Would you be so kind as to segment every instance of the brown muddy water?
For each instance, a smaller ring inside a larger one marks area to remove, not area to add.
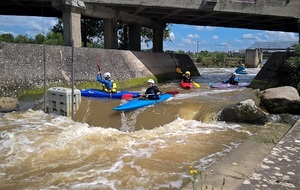
[[[189,90],[181,90],[177,81],[170,81],[166,83],[157,84],[162,91],[179,90],[179,94],[166,101],[156,105],[127,112],[119,112],[111,109],[126,100],[95,99],[83,98],[79,109],[76,113],[74,121],[69,118],[32,110],[2,114],[0,118],[0,189],[114,189],[119,190],[170,189],[180,189],[190,182],[188,171],[190,165],[203,170],[217,161],[239,145],[246,138],[245,131],[250,134],[256,131],[263,126],[221,122],[216,120],[217,114],[224,106],[242,101],[250,98],[255,99],[254,89],[243,88],[222,90],[214,90],[209,88],[209,83],[228,76],[229,69],[207,69],[199,71],[203,76],[194,79],[202,87]],[[253,68],[248,76],[239,76],[242,82],[251,81],[259,70]],[[135,89],[142,92],[146,89],[145,88]]]

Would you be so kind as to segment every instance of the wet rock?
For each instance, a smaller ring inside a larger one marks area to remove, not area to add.
[[[19,104],[18,99],[9,97],[1,97],[0,100],[0,112],[4,112],[4,113],[18,110]]]
[[[276,122],[281,123],[285,123],[290,125],[291,126],[295,125],[300,118],[300,115],[283,114],[269,114],[268,117],[268,121],[271,122],[275,123]]]
[[[254,101],[252,99],[248,99],[237,104],[226,106],[221,112],[218,119],[222,121],[231,122],[240,122],[245,123],[260,124],[264,124],[268,121],[267,116],[260,108],[256,106]]]
[[[300,98],[297,89],[293,87],[289,86],[282,86],[284,87],[270,88],[263,91],[262,90],[261,97],[261,106],[265,107],[266,110],[270,113],[278,114],[285,113],[300,115]]]

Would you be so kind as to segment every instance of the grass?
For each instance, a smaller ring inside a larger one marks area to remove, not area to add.
[[[272,124],[270,123],[264,126],[264,130],[263,128],[259,133],[251,135],[245,131],[242,132],[247,136],[247,138],[259,143],[262,143],[268,145],[272,145],[277,144],[280,140],[282,136],[282,131],[284,131],[292,127],[288,122],[286,123],[282,123]],[[289,117],[285,115],[286,118],[290,118]]]
[[[199,168],[198,169],[193,166],[189,166],[189,170],[187,171],[187,175],[188,175],[190,180],[192,184],[192,190],[208,190],[208,186],[206,185],[205,185],[207,177],[207,171],[206,173],[203,169]],[[220,189],[222,190],[224,188],[225,182],[225,178],[223,178],[222,185]],[[213,190],[214,190],[214,187],[210,188]]]
[[[29,88],[21,90],[17,93],[17,97],[21,100],[25,101],[27,100],[31,100],[38,99],[42,97],[44,93],[44,88],[42,85],[41,87],[37,87]],[[120,81],[116,81],[117,87],[118,90],[122,90],[135,87],[144,86],[147,84],[147,80],[150,78],[154,79],[156,83],[157,82],[157,78],[153,76],[151,77],[139,78],[135,78],[127,80]],[[96,81],[93,81],[77,82],[76,87],[78,89],[85,89],[89,88],[98,89],[102,89],[102,87],[101,83],[95,80]],[[71,88],[71,84],[65,83],[52,83],[47,85],[47,89],[51,88],[52,87],[58,87],[56,86],[62,87]]]

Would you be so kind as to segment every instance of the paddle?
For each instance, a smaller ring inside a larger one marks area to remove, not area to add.
[[[99,60],[97,58],[96,62],[98,69],[98,70],[100,73],[100,77],[102,80],[102,76],[100,66]]]
[[[197,82],[192,81],[195,86],[199,88],[200,88],[200,84],[196,83]]]
[[[219,80],[213,83],[210,83],[210,87],[211,87],[216,83],[221,82],[226,79],[227,79],[227,77],[222,79],[217,79]],[[230,75],[229,74],[229,76],[230,76]]]
[[[177,72],[181,74],[183,74],[180,68],[178,66],[176,69],[176,73]],[[192,81],[193,83],[196,87],[200,88],[200,84],[196,83],[197,82]]]
[[[213,83],[210,83],[210,87],[213,87],[214,84],[221,81],[222,80],[219,80]]]
[[[132,99],[133,98],[133,94],[124,94],[124,96],[123,94],[121,98],[124,99],[129,100],[127,99]],[[164,94],[170,94],[175,95],[179,93],[179,91],[168,91],[163,93]],[[144,94],[147,95],[155,95],[153,94]],[[141,95],[142,94],[138,95],[141,96]]]

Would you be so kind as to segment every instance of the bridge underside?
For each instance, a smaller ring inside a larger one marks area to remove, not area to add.
[[[129,50],[140,51],[141,47],[140,31],[142,27],[147,27],[153,29],[153,52],[163,52],[163,32],[167,23],[174,24],[184,24],[198,26],[207,26],[264,30],[272,31],[295,32],[300,33],[300,21],[299,10],[300,4],[298,0],[233,0],[229,1],[205,0],[184,0],[186,1],[163,0],[151,1],[147,2],[139,0],[39,0],[6,0],[0,2],[0,15],[7,15],[33,16],[54,17],[62,18],[64,29],[64,45],[70,46],[81,47],[81,18],[96,18],[104,20],[104,48],[111,49],[118,49],[117,22],[127,23],[129,27]]]
[[[242,28],[263,30],[291,32],[298,32],[298,18],[269,15],[247,14],[243,14],[239,12],[233,12],[213,11],[212,9],[214,5],[208,1],[207,5],[203,5],[202,9],[197,9],[175,8],[152,7],[140,5],[138,6],[129,5],[121,4],[123,5],[107,4],[101,6],[112,10],[115,12],[123,12],[133,16],[137,16],[150,19],[157,22],[166,23],[171,23],[192,25],[199,26],[214,26],[234,28]],[[57,17],[62,17],[62,12],[52,7],[52,2],[48,1],[8,0],[0,1],[0,15],[23,15],[34,16]],[[84,3],[91,6],[101,7],[99,4]]]

